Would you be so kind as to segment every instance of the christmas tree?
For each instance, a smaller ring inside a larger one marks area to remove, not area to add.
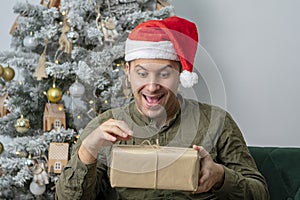
[[[13,7],[17,17],[10,31],[12,36],[11,49],[0,53],[0,126],[0,193],[0,199],[54,199],[55,183],[64,164],[68,160],[72,147],[81,131],[90,120],[107,109],[123,105],[130,101],[130,89],[124,78],[124,43],[129,32],[138,24],[146,20],[167,18],[173,14],[173,8],[167,0],[88,0],[84,1],[72,0],[42,0],[38,6],[28,2],[18,3]]]

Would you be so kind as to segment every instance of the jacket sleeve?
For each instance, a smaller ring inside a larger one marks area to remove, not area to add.
[[[55,195],[55,199],[60,200],[73,200],[82,199],[87,200],[99,198],[102,199],[114,199],[116,194],[113,188],[111,188],[107,172],[107,167],[104,152],[99,153],[98,161],[92,164],[88,165],[83,164],[80,160],[78,156],[78,151],[81,144],[84,138],[89,134],[105,120],[109,118],[109,115],[101,115],[101,121],[100,117],[96,118],[90,122],[84,130],[77,142],[73,148],[71,157],[68,163],[64,168],[61,173],[55,187],[56,190]]]
[[[256,164],[249,151],[241,132],[236,124],[228,113],[225,118],[223,131],[217,143],[216,150],[217,148],[217,162],[223,164],[225,173],[225,178],[222,188],[213,191],[221,199],[255,199],[264,200],[269,199],[269,195],[266,182],[263,176],[259,172],[256,166]]]
[[[96,163],[88,165],[83,164],[78,157],[76,150],[69,162],[63,170],[56,184],[56,188],[55,199],[60,200],[73,200],[82,199],[86,200],[99,199],[116,199],[116,193],[114,189],[110,187],[109,179],[107,173],[107,167],[99,163]]]

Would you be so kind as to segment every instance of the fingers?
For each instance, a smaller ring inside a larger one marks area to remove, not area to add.
[[[224,181],[224,169],[222,165],[215,163],[208,152],[201,146],[193,145],[193,149],[197,150],[199,153],[199,157],[201,158],[200,163],[199,179],[198,184],[198,188],[196,192],[194,193],[200,193],[209,191],[212,187],[216,187],[217,188],[221,187]]]
[[[131,138],[133,134],[133,132],[124,121],[111,119],[105,122],[99,127],[103,133],[104,139],[114,142],[117,140],[121,139],[123,140],[127,140]]]
[[[210,163],[210,154],[201,146],[193,145],[193,149],[197,151],[198,151],[200,159],[201,165],[200,164],[199,178],[197,191],[193,192],[196,193],[200,193],[209,191],[212,186],[210,182],[210,172],[208,166]]]
[[[199,153],[200,158],[203,158],[208,156],[210,154],[201,146],[193,145],[193,149],[197,150]]]

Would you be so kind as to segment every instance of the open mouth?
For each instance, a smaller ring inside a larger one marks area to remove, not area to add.
[[[149,107],[150,106],[154,106],[159,104],[164,95],[163,94],[161,95],[149,96],[151,95],[144,95],[143,93],[143,96],[146,101]]]

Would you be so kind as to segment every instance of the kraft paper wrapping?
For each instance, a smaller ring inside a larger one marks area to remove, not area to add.
[[[110,180],[112,187],[146,188],[149,189],[164,189],[188,191],[196,191],[198,186],[199,164],[199,159],[198,152],[191,148],[164,147],[152,146],[122,145],[118,145],[113,148],[110,169]]]

